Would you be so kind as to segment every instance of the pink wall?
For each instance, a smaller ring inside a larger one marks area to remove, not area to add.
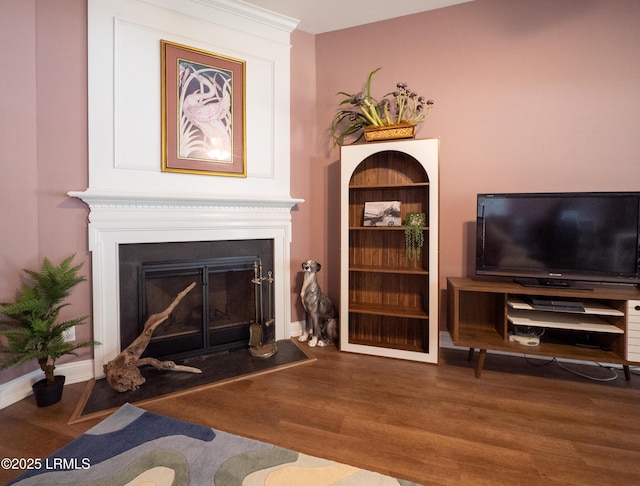
[[[435,100],[434,110],[417,134],[418,138],[441,138],[440,175],[440,282],[443,289],[446,277],[473,273],[472,236],[477,192],[523,191],[640,190],[640,138],[637,133],[640,122],[640,36],[640,3],[635,0],[522,0],[477,0],[467,3],[407,17],[319,35],[315,37],[317,120],[318,144],[307,149],[314,161],[309,171],[313,186],[305,193],[292,186],[294,195],[305,198],[316,223],[305,231],[324,267],[326,290],[335,300],[339,294],[338,187],[338,149],[331,149],[325,134],[337,106],[336,91],[357,91],[362,89],[369,71],[382,66],[374,81],[373,91],[380,95],[392,90],[398,81],[406,81],[413,90]],[[293,104],[293,126],[304,107]],[[294,73],[300,68],[293,57]]]
[[[4,0],[0,9],[0,55],[4,68],[0,83],[0,165],[1,169],[0,186],[0,301],[12,300],[19,285],[23,268],[39,268],[43,257],[47,257],[56,263],[75,251],[77,262],[86,261],[82,273],[87,276],[90,272],[87,245],[87,210],[84,204],[66,196],[67,191],[84,189],[87,185],[87,144],[86,9],[85,0]],[[86,282],[79,285],[69,301],[71,305],[62,317],[73,317],[91,314],[90,284]],[[5,382],[38,367],[34,363],[0,372],[0,382]],[[92,331],[90,324],[76,329],[77,338],[88,339]],[[79,351],[80,360],[90,354],[90,350]],[[69,356],[59,362],[70,361]]]
[[[291,91],[291,196],[297,198],[323,198],[323,193],[314,185],[312,177],[312,169],[317,162],[317,156],[313,148],[317,146],[315,76],[316,78],[315,57],[315,36],[301,31],[293,31],[291,38],[291,62],[292,68]],[[290,278],[291,284],[292,320],[296,321],[304,319],[304,312],[299,295],[302,284],[303,273],[300,264],[308,259],[321,260],[322,254],[322,242],[314,239],[315,216],[316,212],[315,204],[306,201],[292,209],[291,274]]]
[[[35,3],[14,0],[3,5],[0,17],[0,57],[4,66],[3,73],[8,73],[7,66],[15,66],[16,76],[0,76],[0,147],[0,161],[2,172],[0,179],[0,220],[2,227],[0,234],[0,267],[2,271],[0,282],[0,294],[3,298],[11,293],[19,284],[19,272],[25,264],[34,262],[37,251],[37,169],[36,122]]]
[[[292,275],[293,321],[304,318],[297,295],[301,284],[300,263],[310,257],[323,263],[319,282],[336,303],[339,295],[339,154],[329,143],[326,132],[335,109],[337,90],[359,90],[371,69],[382,67],[373,87],[384,93],[401,81],[437,102],[432,115],[417,134],[421,138],[441,138],[441,279],[469,272],[470,223],[474,218],[475,193],[489,191],[640,190],[640,138],[636,133],[640,124],[640,31],[636,25],[640,15],[640,3],[635,0],[520,0],[476,0],[469,3],[417,15],[316,36],[297,31],[292,34],[292,182],[291,195],[307,200],[293,211]],[[37,267],[44,255],[56,261],[73,252],[86,263],[83,274],[90,275],[86,237],[87,209],[82,203],[66,196],[68,190],[81,190],[87,186],[86,0],[4,0],[0,7],[0,56],[6,69],[0,80],[0,223],[0,300],[11,300],[20,280],[20,269]],[[73,294],[71,311],[75,316],[91,313],[90,288],[87,281]],[[0,384],[25,372],[16,369],[0,372]],[[90,325],[77,330],[80,338],[88,337]]]

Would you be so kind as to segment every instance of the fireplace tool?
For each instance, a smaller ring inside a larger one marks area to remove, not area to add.
[[[267,277],[263,277],[263,272],[262,261],[258,265],[257,261],[254,265],[254,277],[251,282],[254,284],[255,298],[255,322],[250,323],[250,330],[249,351],[253,357],[268,358],[276,354],[278,350],[275,340],[275,321],[273,313],[273,278],[270,270]],[[268,318],[265,322],[264,312],[263,291],[263,283],[268,282]]]

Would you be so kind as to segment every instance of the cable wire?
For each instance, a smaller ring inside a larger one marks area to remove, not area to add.
[[[548,360],[542,363],[537,363],[533,361],[530,357],[525,354],[524,357],[527,362],[531,365],[540,367],[548,365],[555,362],[563,370],[590,380],[595,381],[602,382],[615,381],[619,376],[617,372],[614,368],[610,367],[604,366],[600,363],[596,362],[597,366],[610,371],[611,376],[603,378],[587,375],[589,374],[582,373],[576,370],[573,370],[565,366],[555,357]],[[541,361],[538,357],[538,361]],[[634,374],[640,374],[639,372]]]
[[[602,378],[591,376],[569,368],[561,364],[561,362],[554,358],[560,368],[566,371],[593,381],[603,382],[614,381],[618,378],[618,374],[616,370],[610,367],[606,367],[599,363],[595,363],[600,367],[610,371],[611,375],[610,377]]]

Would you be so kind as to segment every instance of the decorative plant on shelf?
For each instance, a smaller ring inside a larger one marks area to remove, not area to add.
[[[426,223],[426,217],[425,213],[411,212],[406,215],[405,224],[405,232],[406,254],[408,260],[418,260],[421,255],[422,248],[424,244],[424,237],[423,230]]]
[[[68,304],[61,302],[70,295],[72,289],[86,278],[77,274],[83,264],[70,266],[75,255],[70,255],[56,267],[45,257],[40,271],[24,270],[30,279],[29,283],[23,283],[18,296],[14,302],[0,304],[0,315],[9,319],[0,321],[0,335],[5,336],[8,344],[0,348],[0,352],[12,355],[0,364],[0,370],[36,359],[46,378],[34,384],[34,393],[38,401],[37,388],[50,387],[57,382],[64,381],[64,377],[54,376],[55,365],[58,358],[68,354],[74,354],[80,348],[91,347],[99,343],[95,341],[65,342],[65,332],[73,327],[85,323],[86,316],[58,322],[60,311]]]
[[[371,96],[371,83],[374,76],[381,68],[371,71],[367,79],[365,93],[361,92],[354,94],[340,92],[336,93],[345,97],[339,104],[342,108],[337,111],[333,118],[331,128],[334,145],[342,145],[347,138],[356,137],[353,143],[360,141],[368,128],[404,126],[413,127],[420,123],[429,115],[434,102],[433,100],[428,100],[409,89],[407,83],[401,82],[397,83],[395,91],[386,94],[379,100]]]

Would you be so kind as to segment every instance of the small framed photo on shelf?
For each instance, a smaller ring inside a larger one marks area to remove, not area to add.
[[[401,226],[401,201],[376,201],[374,202],[365,202],[363,226]]]

